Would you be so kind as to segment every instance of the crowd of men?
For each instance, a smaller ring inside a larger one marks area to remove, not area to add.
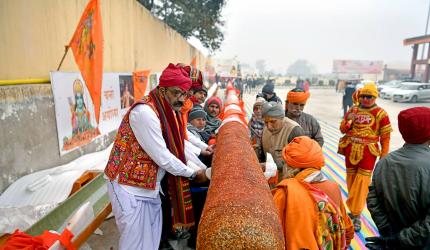
[[[376,104],[377,92],[376,86],[369,84],[355,94],[355,103],[347,111],[339,129],[345,136],[339,141],[339,153],[345,154],[346,175],[348,190],[347,208],[343,203],[338,184],[328,180],[321,171],[325,164],[322,148],[324,141],[318,121],[311,115],[303,112],[310,95],[309,88],[295,88],[288,92],[284,102],[275,94],[273,82],[265,85],[256,98],[249,126],[251,143],[264,172],[269,153],[277,168],[277,176],[268,181],[283,229],[287,249],[348,249],[355,232],[361,230],[361,213],[366,203],[379,230],[381,236],[369,238],[367,246],[372,249],[421,249],[430,244],[430,189],[428,184],[430,179],[430,109],[422,107],[405,110],[399,114],[399,129],[406,143],[400,150],[389,153],[391,127],[388,114]],[[193,67],[181,64],[169,64],[160,77],[159,85],[146,96],[131,107],[121,123],[105,172],[110,200],[120,234],[119,249],[170,249],[169,240],[188,239],[189,247],[195,247],[196,232],[205,201],[210,179],[211,158],[215,150],[217,130],[221,123],[222,100],[216,96],[208,97],[201,72]]]

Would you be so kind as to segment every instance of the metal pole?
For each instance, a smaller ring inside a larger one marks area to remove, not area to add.
[[[425,30],[425,34],[423,35],[427,35],[429,22],[430,14],[430,3],[429,1],[429,6],[427,18]],[[423,46],[421,59],[424,59],[425,43]]]
[[[57,68],[57,71],[59,71],[66,56],[69,49],[69,46],[67,45],[65,45],[65,51],[63,56]]]

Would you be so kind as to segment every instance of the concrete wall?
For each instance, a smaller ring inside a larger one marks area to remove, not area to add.
[[[0,193],[13,182],[22,176],[33,172],[66,163],[84,154],[101,150],[110,144],[115,136],[115,132],[105,136],[101,136],[92,143],[87,145],[64,156],[60,157],[58,146],[57,132],[54,107],[54,102],[50,84],[38,84],[36,85],[24,85],[6,86],[0,87],[0,164]]]
[[[103,149],[112,142],[115,132],[101,138],[79,150],[74,151],[62,157],[59,154],[53,97],[50,84],[34,84],[32,85],[18,85],[0,86],[0,193],[6,189],[13,181],[26,174],[68,162],[84,154]],[[55,71],[64,51],[64,45],[69,42],[88,0],[0,0],[0,80],[49,78],[49,71]],[[153,16],[135,0],[101,0],[104,41],[104,72],[131,72],[135,70],[148,69],[159,72],[166,67],[169,62],[180,62],[189,63],[196,56],[200,68],[203,68],[206,58],[177,33]],[[70,50],[60,71],[78,71]]]
[[[49,71],[55,71],[64,53],[64,45],[68,44],[73,34],[88,0],[0,0],[0,80],[49,77]],[[189,44],[183,37],[153,16],[135,0],[102,0],[101,5],[104,41],[104,72],[117,72],[132,71],[136,69],[150,69],[154,71],[160,71],[166,67],[169,62],[177,62],[190,63],[195,55],[198,59],[200,68],[204,67],[205,58],[200,52]],[[70,50],[60,71],[78,71]]]

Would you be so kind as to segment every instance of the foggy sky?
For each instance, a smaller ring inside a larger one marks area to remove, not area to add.
[[[259,59],[266,60],[267,68],[284,73],[290,64],[299,59],[305,59],[314,64],[320,73],[326,73],[331,72],[333,59],[383,60],[385,63],[408,64],[411,58],[412,51],[410,46],[403,46],[403,39],[423,35],[424,36],[429,0],[264,0],[228,0],[222,15],[225,21],[225,39],[221,46],[221,50],[216,52],[215,58],[230,58],[237,56],[240,61],[255,66],[255,61]]]

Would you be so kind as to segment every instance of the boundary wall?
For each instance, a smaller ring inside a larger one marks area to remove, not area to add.
[[[69,42],[89,0],[1,0],[0,6],[0,193],[17,179],[30,173],[66,163],[84,154],[104,149],[114,140],[115,132],[100,137],[93,142],[60,158],[58,146],[54,104],[51,87],[49,83],[49,71],[55,71],[64,53],[64,46]],[[154,16],[135,0],[101,0],[101,5],[104,41],[104,72],[132,72],[136,70],[151,70],[151,72],[161,72],[169,62],[178,62],[189,63],[195,58],[200,69],[204,69],[206,57],[192,46],[179,34]],[[79,72],[78,68],[74,61],[73,54],[69,51],[63,63],[61,71],[70,72]],[[29,79],[37,79],[33,85]]]

